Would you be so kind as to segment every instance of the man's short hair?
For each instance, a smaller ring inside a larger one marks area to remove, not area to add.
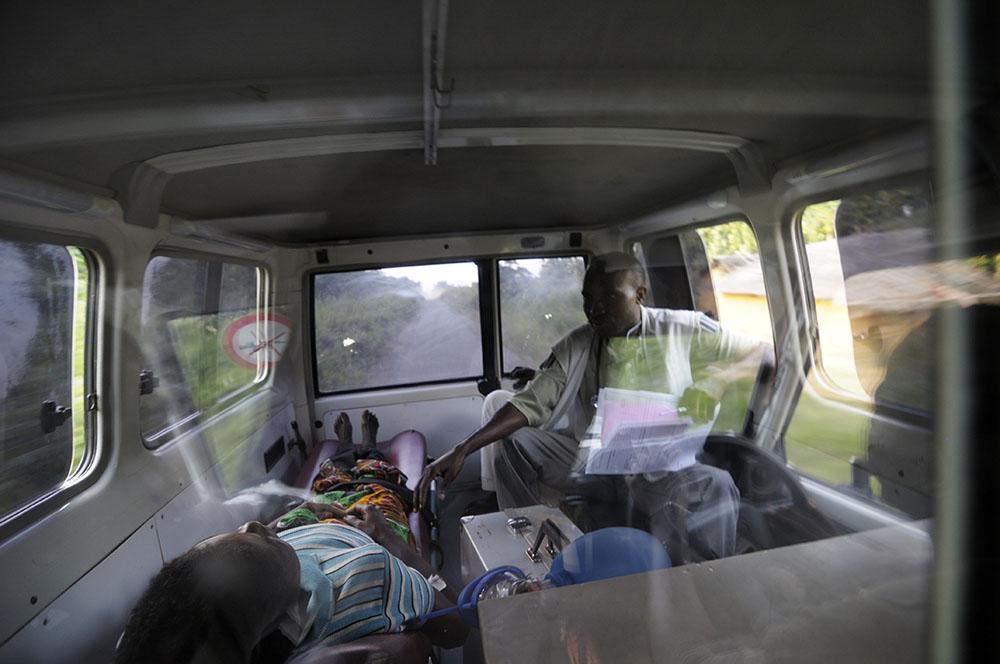
[[[610,252],[593,257],[590,261],[587,270],[587,274],[612,274],[618,272],[624,272],[628,274],[636,287],[641,286],[648,286],[645,271],[640,262],[632,255],[622,252]]]

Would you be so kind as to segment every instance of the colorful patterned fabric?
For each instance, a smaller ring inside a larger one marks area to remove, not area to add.
[[[331,505],[335,504],[345,509],[360,505],[370,505],[379,507],[393,529],[412,548],[416,548],[415,540],[409,528],[406,506],[401,498],[389,488],[379,484],[363,484],[364,479],[378,480],[404,486],[408,478],[390,463],[377,459],[359,459],[351,469],[337,468],[332,458],[324,461],[311,486],[318,494],[312,502]],[[306,525],[321,523],[343,523],[336,519],[321,519],[306,506],[299,506],[278,519],[276,526],[278,532]],[[353,483],[351,487],[340,490],[330,491],[332,487],[348,482]]]
[[[352,474],[350,469],[338,468],[331,457],[322,462],[317,475],[313,480],[311,489],[317,493],[323,493],[331,487],[344,482],[354,481],[355,477]]]
[[[309,594],[283,618],[279,627],[282,633],[297,645],[324,639],[326,643],[344,643],[369,634],[402,632],[407,622],[430,611],[434,603],[434,593],[428,581],[417,571],[407,566],[364,533],[352,527],[329,523],[300,526],[283,532],[278,536],[295,549],[300,563],[300,584]]]
[[[319,472],[312,482],[312,490],[318,493],[325,493],[331,488],[342,483],[371,478],[390,482],[400,485],[405,485],[407,480],[406,475],[384,460],[370,459],[363,459],[356,462],[353,468],[348,469],[336,467],[332,459],[327,459],[321,464]]]
[[[318,517],[313,511],[304,506],[293,509],[278,519],[276,523],[276,529],[278,532],[304,525],[319,523],[320,521]]]
[[[384,486],[371,484],[359,487],[355,490],[339,491],[334,491],[319,495],[316,499],[328,504],[335,502],[347,509],[357,505],[369,505],[379,507],[383,513],[390,526],[414,549],[415,541],[408,525],[408,520],[405,507],[399,496]]]

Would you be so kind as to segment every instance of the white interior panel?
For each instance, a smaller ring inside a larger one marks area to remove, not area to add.
[[[347,412],[353,422],[355,442],[359,442],[361,415],[365,409],[372,409],[380,421],[379,440],[387,440],[400,431],[414,429],[426,436],[429,456],[438,457],[481,426],[482,397],[473,383],[454,386],[433,386],[394,390],[375,393],[361,393],[326,397],[316,401],[317,416],[323,423],[322,438],[335,439],[334,424],[340,412]],[[458,481],[479,483],[479,454],[468,459]]]
[[[153,518],[144,524],[93,569],[34,618],[0,648],[0,662],[44,662],[49,664],[110,661],[116,643],[132,605],[162,564],[156,529]]]
[[[241,445],[229,456],[201,476],[166,505],[156,517],[163,560],[168,561],[180,555],[194,544],[210,536],[230,531],[250,520],[270,520],[283,502],[281,495],[260,493],[253,488],[269,480],[287,479],[290,470],[297,471],[301,458],[300,452],[293,450],[287,451],[269,473],[265,473],[263,457],[265,450],[283,436],[286,449],[292,434],[289,425],[292,409],[290,404],[267,421],[266,425]]]
[[[236,499],[227,505],[225,494],[218,485],[215,473],[210,471],[171,501],[156,517],[163,560],[169,561],[185,552],[194,544],[210,536],[230,531],[250,520],[259,518],[258,503]]]

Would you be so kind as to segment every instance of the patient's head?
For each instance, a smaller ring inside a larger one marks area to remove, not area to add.
[[[253,648],[295,600],[299,586],[299,564],[293,549],[259,523],[251,522],[236,532],[209,538],[164,566],[155,577],[131,613],[116,656],[116,662],[238,662],[247,660]]]

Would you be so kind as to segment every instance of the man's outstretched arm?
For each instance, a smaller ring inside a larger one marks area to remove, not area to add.
[[[716,406],[732,383],[756,376],[763,364],[773,368],[775,360],[773,348],[768,344],[745,339],[740,343],[729,343],[728,358],[714,361],[699,371],[702,377],[686,390],[679,401],[678,405],[687,409],[690,416],[696,421],[707,421],[711,418]],[[739,336],[728,333],[731,339]]]
[[[508,436],[528,424],[528,419],[517,408],[510,404],[505,404],[486,424],[448,452],[440,457],[426,468],[417,487],[414,497],[415,507],[421,510],[427,503],[427,494],[431,483],[435,478],[440,478],[439,488],[443,489],[457,477],[469,455],[490,444]]]

